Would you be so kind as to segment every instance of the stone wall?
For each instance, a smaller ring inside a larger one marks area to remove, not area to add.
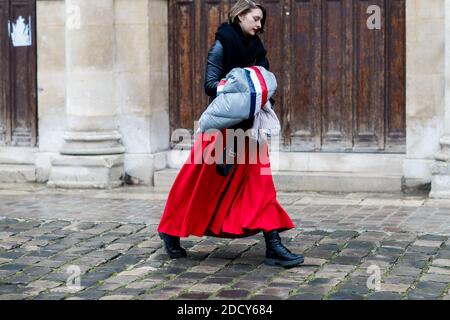
[[[433,162],[435,154],[439,151],[439,140],[443,132],[445,103],[444,102],[444,67],[445,55],[444,51],[445,39],[445,12],[444,8],[445,0],[406,0],[406,59],[407,63],[406,68],[407,75],[406,86],[407,156],[404,165],[404,176],[407,187],[430,182],[431,176],[430,166]]]

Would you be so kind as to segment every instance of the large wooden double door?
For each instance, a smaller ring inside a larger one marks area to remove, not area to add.
[[[27,146],[35,146],[37,142],[36,85],[36,56],[35,9],[36,5],[35,0],[0,0],[0,145]]]
[[[275,96],[276,104],[275,109],[282,123],[282,149],[296,151],[367,152],[405,152],[405,0],[265,0],[264,4],[268,12],[266,31],[262,38],[267,49],[271,70],[277,77],[279,87]],[[191,129],[209,102],[202,89],[208,49],[214,41],[215,32],[220,23],[226,20],[226,14],[235,1],[223,0],[169,0],[169,61],[171,130],[182,128]]]

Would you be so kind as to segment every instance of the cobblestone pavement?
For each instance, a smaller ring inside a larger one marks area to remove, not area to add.
[[[445,299],[450,300],[450,201],[432,200],[423,195],[368,194],[278,193],[278,199],[298,227],[281,234],[284,242],[291,250],[306,255],[305,263],[299,267],[286,269],[264,265],[264,238],[260,235],[241,239],[227,239],[190,237],[182,240],[182,245],[189,251],[186,259],[169,260],[155,231],[168,194],[156,192],[150,188],[128,187],[113,190],[83,191],[48,189],[40,185],[0,185],[0,299]]]

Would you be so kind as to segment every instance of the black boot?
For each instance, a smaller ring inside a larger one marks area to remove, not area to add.
[[[304,262],[304,257],[301,255],[294,254],[281,243],[281,239],[277,230],[273,230],[269,232],[264,232],[264,235],[266,243],[266,258],[265,263],[269,265],[280,265],[284,267],[291,267],[295,266]]]
[[[181,247],[180,242],[180,238],[176,236],[172,236],[161,232],[159,234],[160,237],[164,242],[165,249],[168,254],[170,258],[174,259],[177,258],[186,257],[187,255],[186,250]]]

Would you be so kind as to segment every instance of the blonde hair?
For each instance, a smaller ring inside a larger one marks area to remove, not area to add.
[[[261,20],[261,28],[258,33],[263,33],[266,19],[266,10],[264,6],[258,1],[250,0],[238,0],[232,7],[229,12],[228,17],[229,24],[230,23],[239,23],[239,15],[244,14],[244,15],[251,11],[252,9],[256,9],[258,8],[262,10],[263,16]]]

